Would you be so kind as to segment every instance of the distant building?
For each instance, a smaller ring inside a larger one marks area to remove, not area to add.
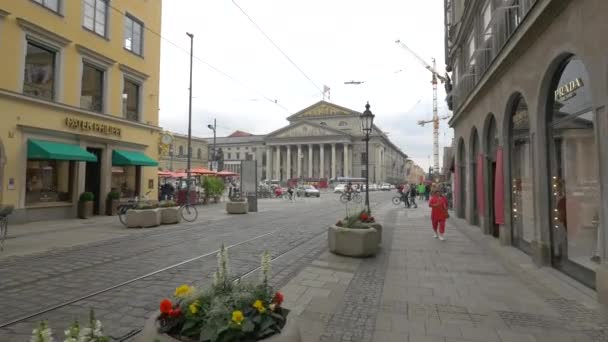
[[[159,168],[163,170],[172,171],[183,170],[187,170],[187,135],[175,133],[170,133],[173,137],[173,142],[169,147],[168,153],[161,158],[159,162]],[[208,155],[209,151],[206,139],[195,137],[191,137],[191,144],[192,153],[191,158],[191,167],[194,168],[203,167],[208,168]]]

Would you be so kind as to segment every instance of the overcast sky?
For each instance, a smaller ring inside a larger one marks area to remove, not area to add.
[[[443,0],[236,0],[243,9],[304,72],[313,82],[308,80],[268,41],[230,0],[172,0],[163,2],[162,43],[160,101],[160,125],[166,129],[187,134],[189,50],[189,39],[185,33],[194,33],[193,113],[192,124],[193,136],[212,136],[207,125],[217,118],[218,136],[224,136],[237,129],[257,134],[265,134],[288,124],[286,117],[322,99],[321,93],[312,82],[322,89],[324,84],[331,88],[331,102],[362,112],[366,101],[370,102],[372,112],[376,115],[375,123],[388,134],[391,140],[426,170],[432,156],[432,125],[418,126],[417,120],[432,118],[432,96],[431,75],[414,57],[393,42],[399,38],[428,62],[435,56],[439,71],[444,69],[443,36]],[[440,153],[445,145],[451,143],[452,133],[444,119],[440,126]],[[445,91],[439,85],[439,116],[450,115],[444,101]],[[349,80],[366,81],[363,85],[344,85]],[[219,73],[204,63],[212,65],[229,76]]]

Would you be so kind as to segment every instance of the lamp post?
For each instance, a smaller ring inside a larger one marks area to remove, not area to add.
[[[190,192],[191,170],[191,132],[192,110],[192,77],[193,55],[193,33],[186,33],[190,38],[191,43],[190,50],[190,61],[189,84],[189,99],[188,122],[187,159],[187,179],[186,183],[187,187],[186,194],[186,204],[190,204]]]
[[[370,111],[370,107],[369,102],[367,102],[364,113],[360,116],[361,122],[361,126],[364,137],[366,152],[366,158],[365,162],[366,166],[366,190],[365,205],[367,209],[368,214],[371,214],[371,211],[369,201],[369,142],[373,124],[373,120],[375,115]]]
[[[217,167],[215,167],[213,166],[216,161],[216,120],[214,117],[214,123],[213,125],[209,124],[208,127],[210,129],[213,131],[213,146],[212,151],[213,149],[212,162],[211,167],[212,171],[216,171]]]

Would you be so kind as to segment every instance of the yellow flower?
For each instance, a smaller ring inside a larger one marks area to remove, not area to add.
[[[200,303],[197,299],[196,301],[189,305],[189,307],[190,313],[194,315],[194,314],[198,313],[198,312],[200,308]]]
[[[244,317],[243,313],[239,310],[232,312],[232,321],[239,325],[241,324],[244,319]]]
[[[259,313],[264,313],[266,310],[261,300],[256,300],[253,305],[253,307],[257,309]]]
[[[191,294],[193,289],[191,286],[185,285],[181,285],[180,287],[176,288],[175,293],[174,292],[175,297],[185,297]]]

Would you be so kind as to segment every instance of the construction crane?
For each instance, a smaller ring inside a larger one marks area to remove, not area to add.
[[[433,122],[434,125],[433,130],[433,168],[435,173],[439,173],[439,120],[449,118],[449,117],[438,118],[437,89],[437,81],[438,79],[443,83],[449,82],[449,78],[447,75],[443,76],[436,71],[436,62],[434,58],[432,58],[432,66],[429,64],[405,44],[398,39],[394,42],[407,51],[412,55],[428,70],[432,73],[433,101],[433,119],[428,121],[421,120],[417,123],[422,126],[427,123]]]

